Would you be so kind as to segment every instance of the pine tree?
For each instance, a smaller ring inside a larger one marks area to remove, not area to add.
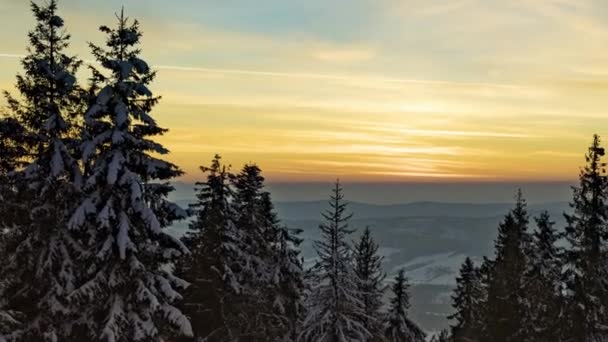
[[[236,298],[243,291],[238,274],[241,259],[240,236],[235,224],[235,215],[232,203],[234,195],[231,185],[231,175],[228,168],[221,164],[221,157],[216,155],[209,167],[201,167],[202,172],[208,173],[206,181],[197,183],[197,202],[190,206],[196,216],[183,240],[192,253],[177,264],[176,274],[191,283],[185,294],[181,304],[182,310],[191,318],[195,337],[209,341],[232,341],[239,336],[240,312]]]
[[[267,341],[273,340],[280,341],[296,341],[299,327],[302,317],[304,306],[302,299],[304,286],[303,279],[303,268],[300,253],[298,248],[302,241],[298,236],[302,231],[298,229],[290,229],[280,223],[271,200],[270,193],[264,191],[261,204],[263,223],[266,239],[272,247],[271,274],[271,280],[266,297],[272,308],[272,314],[275,324],[273,331],[273,336],[265,336]]]
[[[244,259],[238,275],[242,290],[238,297],[239,309],[245,317],[240,322],[241,335],[246,336],[250,339],[266,340],[270,337],[275,336],[280,333],[275,330],[280,323],[280,319],[274,315],[272,305],[274,289],[272,275],[273,267],[272,263],[273,251],[272,241],[270,236],[276,229],[272,224],[269,212],[264,212],[263,196],[264,178],[261,174],[261,170],[256,164],[249,164],[244,166],[240,173],[235,176],[233,182],[235,193],[233,206],[236,214],[235,222],[240,234],[240,249]]]
[[[482,335],[481,316],[483,309],[482,302],[484,298],[481,280],[479,271],[474,265],[472,260],[467,257],[461,267],[459,277],[456,278],[457,286],[452,297],[455,313],[448,318],[456,323],[451,326],[451,334],[455,342],[466,342],[479,341]]]
[[[478,318],[479,316],[478,327],[480,336],[479,337],[479,341],[486,341],[490,339],[491,333],[488,328],[490,326],[489,321],[489,313],[492,311],[488,304],[488,294],[491,284],[493,284],[494,274],[494,260],[484,256],[481,264],[478,269],[478,276],[480,284],[480,298],[478,301]]]
[[[486,306],[488,341],[498,342],[503,341],[523,341],[526,306],[526,302],[524,288],[527,265],[527,254],[529,250],[529,236],[527,232],[528,218],[525,201],[520,190],[518,194],[516,206],[505,217],[498,230],[498,236],[495,242],[495,250],[496,256],[492,266],[492,278],[488,288],[488,294]]]
[[[379,336],[381,332],[382,317],[380,311],[382,304],[382,299],[385,289],[383,283],[385,275],[382,271],[382,257],[378,255],[379,245],[372,239],[369,227],[366,227],[358,242],[354,246],[355,272],[359,280],[358,288],[364,308],[365,315],[364,320],[365,327],[375,336]]]
[[[8,104],[8,117],[2,120],[1,147],[3,155],[0,174],[8,181],[9,188],[2,189],[2,211],[13,213],[3,219],[2,225],[10,228],[10,243],[3,243],[4,259],[0,271],[4,278],[0,287],[0,296],[5,312],[16,312],[21,316],[20,325],[14,329],[8,337],[12,340],[63,340],[71,333],[72,323],[78,313],[66,296],[74,289],[76,278],[76,267],[75,258],[83,253],[67,226],[70,214],[76,205],[81,182],[81,172],[75,158],[74,130],[76,126],[76,116],[83,103],[82,92],[76,83],[75,74],[81,64],[80,60],[65,53],[70,37],[65,33],[63,19],[57,15],[57,1],[51,0],[41,7],[32,1],[31,6],[37,24],[29,34],[28,54],[21,60],[25,73],[17,76],[16,88],[19,93],[18,97],[5,93]]]
[[[372,337],[366,328],[364,322],[365,315],[364,308],[358,288],[359,281],[353,268],[351,259],[352,253],[346,238],[354,231],[349,229],[348,222],[352,215],[346,215],[347,205],[344,201],[344,197],[340,183],[336,182],[333,192],[329,202],[330,208],[323,216],[326,222],[319,226],[321,233],[322,240],[316,241],[315,246],[319,260],[312,271],[313,278],[310,292],[306,300],[307,312],[299,338],[304,341],[335,342],[358,341],[365,341]]]
[[[130,21],[121,13],[118,17],[118,27],[114,29],[104,26],[99,29],[107,35],[106,49],[91,44],[92,53],[104,70],[93,69],[93,83],[101,88],[85,115],[86,134],[82,147],[84,163],[90,167],[84,188],[85,196],[70,222],[72,229],[77,230],[90,254],[80,262],[87,268],[78,287],[70,296],[72,301],[80,304],[81,326],[88,338],[109,341],[159,341],[174,332],[185,335],[193,334],[189,321],[172,303],[182,298],[178,291],[186,286],[185,282],[169,273],[167,266],[188,251],[181,242],[162,230],[169,222],[166,208],[158,199],[171,188],[165,181],[182,174],[178,167],[157,157],[169,153],[163,146],[155,142],[153,138],[166,132],[149,114],[160,98],[153,96],[148,87],[156,75],[140,57],[138,45],[141,37],[138,21]]]
[[[384,335],[388,342],[424,342],[426,337],[424,332],[412,321],[409,319],[407,314],[410,307],[409,284],[403,269],[401,269],[396,277],[392,287],[392,297],[390,301],[390,305],[385,324]]]
[[[607,224],[608,214],[607,208],[608,182],[605,169],[606,165],[601,159],[606,152],[601,146],[599,136],[595,135],[586,158],[587,164],[580,172],[580,186],[573,188],[574,194],[571,206],[575,213],[565,216],[568,223],[565,234],[570,247],[566,254],[566,271],[564,275],[570,294],[567,307],[568,336],[572,341],[593,342],[605,339],[608,334],[608,281],[606,251],[603,246],[606,241],[608,230]]]
[[[530,263],[526,276],[525,292],[528,296],[525,333],[527,341],[556,341],[560,340],[561,321],[563,318],[561,314],[562,306],[561,294],[562,290],[561,282],[562,262],[562,249],[556,245],[560,237],[554,226],[547,211],[541,213],[539,217],[535,218],[537,228],[533,234]]]
[[[454,341],[453,337],[450,336],[447,330],[443,330],[438,334],[437,334],[432,337],[431,342],[449,342]]]

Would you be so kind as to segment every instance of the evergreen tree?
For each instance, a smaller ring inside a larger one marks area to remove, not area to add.
[[[490,309],[488,306],[488,294],[490,286],[493,282],[494,276],[494,261],[484,256],[481,264],[478,270],[478,275],[480,286],[480,295],[478,301],[479,312],[478,315],[479,319],[478,326],[480,336],[479,341],[487,341],[491,335],[488,329],[489,323],[489,315]]]
[[[234,207],[236,216],[235,221],[240,237],[240,250],[244,258],[243,263],[239,270],[238,275],[242,290],[236,300],[240,311],[245,316],[239,323],[242,336],[246,336],[250,339],[265,340],[278,334],[277,327],[280,323],[280,318],[274,315],[272,301],[275,293],[273,283],[273,267],[272,263],[273,251],[271,236],[276,230],[271,212],[264,212],[263,194],[264,179],[258,166],[254,164],[248,164],[233,178],[234,190]]]
[[[267,340],[288,341],[295,341],[301,321],[304,307],[302,299],[304,286],[303,279],[303,268],[300,253],[298,248],[302,241],[298,236],[302,231],[298,229],[290,229],[281,224],[277,217],[269,193],[265,191],[262,195],[262,215],[266,234],[266,240],[271,242],[272,249],[271,272],[271,281],[269,291],[265,294],[272,307],[272,312],[275,324],[274,331],[274,336],[266,336]]]
[[[570,295],[568,299],[567,318],[569,325],[566,329],[569,333],[567,337],[573,341],[589,342],[602,341],[608,336],[608,276],[606,268],[606,251],[604,247],[608,232],[607,224],[608,214],[606,205],[608,183],[605,168],[606,164],[601,160],[605,153],[605,149],[601,146],[599,136],[595,135],[586,157],[587,165],[580,171],[580,186],[573,188],[574,194],[571,206],[574,212],[570,215],[565,215],[568,224],[566,228],[566,238],[570,245],[569,249],[566,254],[566,271],[564,275]]]
[[[527,327],[525,331],[527,341],[556,341],[560,340],[561,321],[563,318],[561,314],[562,307],[561,296],[562,249],[556,245],[560,236],[556,231],[547,211],[541,213],[539,217],[535,218],[537,228],[533,234],[530,262],[526,277],[525,292],[529,298],[526,318]]]
[[[189,230],[183,238],[184,243],[189,247],[191,254],[177,263],[176,274],[190,283],[181,302],[182,310],[191,318],[195,337],[209,341],[234,341],[239,335],[240,312],[236,298],[242,290],[238,274],[241,257],[239,243],[240,237],[235,224],[235,215],[232,203],[234,195],[231,185],[231,175],[228,168],[221,164],[221,157],[216,155],[209,167],[201,167],[202,172],[208,173],[206,181],[197,183],[197,202],[190,206],[197,218],[190,224]]]
[[[309,342],[315,341],[326,342],[365,341],[372,337],[364,324],[365,315],[363,303],[357,287],[359,283],[351,261],[352,252],[346,238],[354,231],[349,229],[348,222],[352,215],[346,215],[347,205],[344,201],[344,197],[340,183],[336,182],[333,192],[329,202],[330,208],[323,216],[326,222],[319,226],[322,240],[316,241],[315,246],[319,259],[312,272],[312,282],[310,292],[306,300],[307,314],[304,320],[300,339]]]
[[[449,342],[454,341],[453,337],[450,337],[450,336],[447,330],[443,330],[438,334],[434,335],[431,340],[431,342]]]
[[[169,273],[167,266],[188,251],[182,243],[165,232],[163,228],[168,224],[167,207],[158,200],[172,189],[165,181],[182,174],[178,167],[161,159],[168,151],[152,139],[166,132],[149,114],[160,98],[153,96],[148,87],[156,75],[140,57],[138,45],[141,37],[138,21],[129,22],[122,13],[118,16],[118,27],[114,29],[104,26],[99,29],[107,35],[106,49],[91,44],[92,53],[104,70],[93,69],[93,83],[101,88],[85,115],[86,132],[90,133],[82,145],[84,163],[90,166],[84,189],[86,195],[70,221],[72,229],[77,230],[90,253],[81,261],[86,271],[77,288],[70,296],[71,300],[80,304],[81,327],[89,339],[98,339],[110,342],[119,341],[158,341],[175,332],[185,335],[193,334],[189,321],[172,303],[182,298],[178,291],[186,286],[185,282]]]
[[[452,320],[456,322],[451,328],[452,339],[456,342],[470,342],[480,340],[482,333],[481,320],[483,309],[483,291],[479,271],[474,265],[471,259],[467,257],[461,267],[459,277],[456,278],[457,286],[452,297],[455,313],[448,318]]]
[[[388,342],[424,342],[426,337],[424,332],[412,321],[408,318],[407,314],[410,306],[409,285],[402,268],[396,277],[392,287],[392,297],[390,301],[390,305],[385,324],[385,337]]]
[[[528,218],[525,201],[522,196],[520,191],[517,197],[516,205],[499,225],[498,236],[495,242],[495,249],[496,257],[492,264],[492,277],[488,289],[485,317],[487,321],[486,331],[488,335],[486,337],[488,341],[496,342],[505,341],[522,341],[524,337],[524,328],[526,309],[526,301],[524,289],[525,281],[525,274],[527,267],[527,254],[529,250],[529,236],[527,232]]]
[[[375,336],[379,336],[381,332],[382,318],[380,312],[382,305],[382,299],[385,289],[383,283],[385,275],[382,271],[382,257],[378,255],[379,245],[372,239],[369,227],[366,227],[358,242],[354,246],[355,272],[359,280],[358,288],[364,308],[365,316],[363,322],[367,329]]]
[[[20,323],[7,337],[13,340],[63,340],[71,334],[72,324],[78,313],[66,296],[74,289],[76,278],[76,258],[83,253],[67,226],[70,215],[76,205],[82,177],[75,155],[76,142],[74,138],[75,117],[82,105],[82,92],[76,84],[75,74],[81,64],[78,59],[65,53],[70,37],[65,33],[63,19],[57,15],[57,2],[52,0],[41,6],[31,2],[31,8],[36,20],[36,26],[29,34],[28,54],[21,60],[25,73],[17,76],[16,88],[19,93],[18,97],[5,93],[8,104],[8,118],[1,120],[0,147],[2,155],[0,174],[7,182],[1,191],[2,203],[0,211],[12,213],[3,217],[2,228],[10,227],[9,242],[4,241],[3,262],[0,266],[0,273],[4,278],[0,286],[0,296],[5,312],[16,312],[21,316]]]

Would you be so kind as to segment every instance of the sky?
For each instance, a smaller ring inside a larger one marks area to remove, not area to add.
[[[103,43],[104,39],[97,26],[115,24],[114,14],[124,5],[126,15],[139,20],[144,31],[142,55],[159,73],[151,89],[164,98],[152,114],[170,132],[159,140],[171,150],[169,157],[186,171],[185,182],[202,178],[197,166],[208,164],[216,152],[235,168],[252,161],[261,166],[270,182],[322,182],[339,178],[348,182],[503,182],[569,181],[576,178],[593,133],[606,133],[608,94],[608,2],[601,0],[522,0],[500,1],[474,0],[256,0],[125,0],[119,1],[59,0],[60,12],[72,37],[71,51],[86,60],[91,59],[86,42]],[[0,0],[0,88],[10,90],[20,69],[18,57],[25,52],[27,33],[34,25],[26,0]]]

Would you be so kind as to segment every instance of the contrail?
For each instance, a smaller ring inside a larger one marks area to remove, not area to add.
[[[475,82],[458,82],[438,80],[406,79],[369,76],[356,76],[344,75],[322,74],[311,73],[289,72],[282,72],[264,71],[240,69],[208,68],[202,67],[191,67],[164,65],[159,65],[154,67],[158,69],[207,73],[211,73],[229,75],[231,74],[236,75],[273,77],[287,78],[310,79],[345,81],[373,81],[381,83],[392,83],[415,84],[434,85],[455,86],[485,87],[500,88],[508,88],[512,89],[517,88],[523,88],[519,85]]]
[[[157,65],[153,67],[160,70],[169,70],[189,72],[196,72],[212,74],[253,76],[256,77],[271,77],[282,78],[327,80],[353,82],[371,82],[386,83],[409,84],[448,86],[482,87],[506,89],[520,89],[525,86],[510,84],[484,83],[482,82],[459,82],[439,80],[406,79],[371,76],[360,76],[293,72],[281,72],[239,69],[217,68],[195,67],[164,65]],[[0,53],[0,58],[22,58],[26,55],[20,54]],[[95,61],[89,60],[85,60],[86,63],[93,64],[99,64]]]

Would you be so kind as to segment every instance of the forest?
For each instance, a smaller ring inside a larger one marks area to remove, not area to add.
[[[468,257],[462,265],[452,297],[453,308],[448,331],[425,333],[409,315],[411,285],[404,269],[393,279],[388,278],[371,229],[367,228],[353,242],[353,228],[345,190],[339,180],[329,190],[328,209],[322,213],[321,238],[313,243],[317,254],[314,265],[306,267],[300,252],[301,232],[280,222],[260,167],[252,162],[234,171],[218,154],[201,168],[195,188],[196,202],[185,209],[169,201],[173,181],[184,172],[165,158],[169,151],[154,139],[167,132],[153,117],[154,107],[162,99],[151,91],[156,72],[142,57],[140,26],[121,10],[114,25],[100,27],[107,41],[88,46],[96,60],[88,63],[69,53],[70,38],[55,0],[42,5],[30,3],[36,23],[27,37],[28,54],[21,60],[22,70],[17,72],[14,93],[4,92],[7,105],[0,114],[0,341],[102,341],[313,342],[407,342],[608,341],[608,178],[600,136],[594,135],[586,155],[586,164],[580,169],[579,184],[572,189],[571,214],[564,214],[568,225],[558,228],[547,212],[530,218],[523,192],[516,193],[516,202],[497,228],[493,254],[476,263]],[[179,239],[166,232],[173,221],[192,219],[187,233]],[[87,68],[88,80],[76,79]]]

